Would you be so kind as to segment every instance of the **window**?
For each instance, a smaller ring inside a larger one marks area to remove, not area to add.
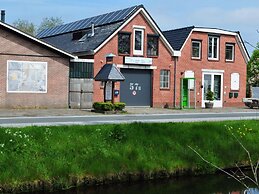
[[[239,73],[232,73],[231,76],[231,90],[239,90],[240,77]]]
[[[70,78],[93,78],[93,63],[85,62],[70,62],[70,66],[69,75]]]
[[[230,44],[228,43],[226,44],[225,57],[226,61],[234,61],[234,44]]]
[[[219,37],[211,36],[209,36],[208,52],[208,59],[214,60],[218,60],[219,58]]]
[[[160,88],[163,89],[169,89],[170,72],[169,70],[161,70],[160,73]]]
[[[159,37],[156,35],[148,35],[147,38],[147,55],[150,56],[158,56],[158,43]]]
[[[18,93],[47,93],[47,62],[22,61],[7,61],[7,92]]]
[[[134,46],[133,53],[135,55],[141,55],[145,54],[143,53],[144,47],[143,49],[144,45],[144,29],[134,29],[134,44],[133,48]]]
[[[195,59],[201,59],[201,41],[192,41],[192,58]]]
[[[129,33],[119,33],[118,36],[118,53],[121,54],[130,54],[130,38],[131,34]]]

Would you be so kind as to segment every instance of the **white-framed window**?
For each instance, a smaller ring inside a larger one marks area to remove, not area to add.
[[[144,27],[143,29],[141,28],[134,28],[134,32],[133,47],[133,54],[136,55],[143,55],[144,53]]]
[[[225,53],[225,57],[226,61],[234,61],[234,44],[228,43],[226,43]]]
[[[218,60],[219,58],[219,37],[215,36],[209,36],[208,41],[208,59],[213,60]]]
[[[48,66],[47,62],[22,61],[14,61],[11,60],[7,61],[7,92],[12,93],[47,93],[47,66]]]
[[[231,90],[239,90],[240,84],[240,77],[239,73],[232,73],[231,76]]]
[[[161,70],[160,73],[160,88],[163,89],[169,89],[170,85],[170,70]]]
[[[195,40],[193,40],[192,43],[192,58],[195,59],[201,59],[201,41]]]

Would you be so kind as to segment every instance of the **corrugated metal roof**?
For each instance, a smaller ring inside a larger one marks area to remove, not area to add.
[[[96,26],[100,26],[118,22],[125,20],[133,11],[139,7],[140,6],[135,6],[112,12],[81,20],[62,25],[44,30],[40,32],[37,36],[39,38],[43,38],[53,36],[60,34],[76,31],[88,28],[90,28],[93,23]]]

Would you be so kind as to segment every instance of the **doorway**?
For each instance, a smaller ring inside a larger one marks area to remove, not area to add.
[[[207,92],[211,90],[213,93],[214,91],[214,107],[222,107],[223,105],[223,94],[222,96],[223,90],[223,73],[219,73],[213,72],[214,73],[207,72],[203,72],[202,81],[203,88],[202,93],[202,107],[205,107],[205,102],[209,102],[208,101],[206,98],[206,96]]]

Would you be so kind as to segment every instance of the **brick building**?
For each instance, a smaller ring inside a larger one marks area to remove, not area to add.
[[[68,107],[68,84],[69,62],[71,58],[77,58],[72,55],[20,31],[13,27],[3,22],[0,22],[0,64],[1,62],[0,71],[0,108],[18,108],[22,107],[37,108],[61,108]]]
[[[181,29],[162,32],[144,7],[140,5],[74,22],[45,30],[38,34],[38,37],[46,42],[81,58],[84,63],[70,64],[70,79],[88,79],[87,83],[92,83],[92,94],[91,101],[103,101],[103,92],[104,88],[101,82],[93,81],[93,77],[97,74],[106,62],[106,55],[112,53],[116,55],[113,62],[118,66],[127,80],[116,84],[115,89],[119,91],[119,95],[115,96],[115,100],[125,102],[128,106],[177,107],[204,106],[204,102],[206,101],[205,94],[209,89],[215,92],[215,106],[217,107],[241,105],[242,99],[245,95],[246,65],[248,59],[248,55],[239,33],[215,29],[190,27]],[[80,86],[82,92],[84,87]]]

